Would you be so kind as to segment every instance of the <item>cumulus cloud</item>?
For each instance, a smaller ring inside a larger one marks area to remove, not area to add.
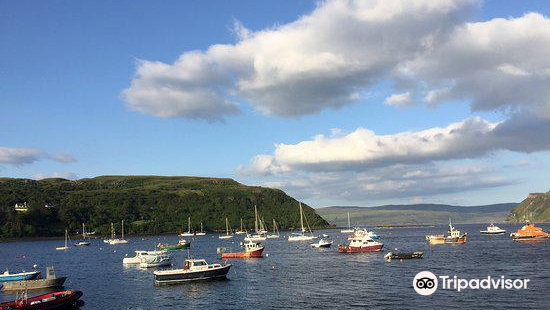
[[[219,119],[240,111],[231,99],[240,98],[264,113],[284,117],[295,117],[317,113],[325,109],[337,109],[359,100],[364,89],[383,79],[389,79],[402,62],[411,61],[431,48],[459,26],[477,4],[477,1],[444,0],[440,1],[422,0],[412,2],[395,0],[334,0],[320,3],[314,11],[291,23],[254,32],[236,23],[235,30],[240,40],[235,44],[213,45],[205,51],[192,51],[183,53],[173,64],[141,60],[130,87],[122,92],[131,109],[156,116],[213,119]]]
[[[408,106],[414,104],[414,100],[411,97],[411,93],[409,92],[404,92],[406,93],[397,94],[393,94],[385,99],[384,104],[389,105],[400,107],[403,107]]]
[[[42,159],[50,159],[58,162],[65,163],[71,163],[77,161],[71,154],[65,153],[60,153],[52,155],[43,150],[35,148],[20,148],[0,147],[0,164],[21,165],[27,164],[31,164]]]
[[[253,158],[250,165],[238,167],[240,172],[265,175],[296,171],[357,171],[396,164],[413,164],[455,159],[476,158],[501,150],[507,150],[527,153],[550,149],[550,135],[546,134],[550,128],[550,119],[529,115],[520,114],[509,120],[498,123],[491,123],[478,117],[474,117],[443,127],[437,127],[419,131],[410,131],[387,135],[378,135],[367,128],[360,128],[344,136],[332,137],[318,135],[312,139],[293,144],[278,143],[272,155],[259,155]]]

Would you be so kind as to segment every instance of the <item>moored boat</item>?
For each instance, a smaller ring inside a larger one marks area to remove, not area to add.
[[[148,251],[136,250],[135,252],[135,256],[131,257],[128,257],[128,253],[123,259],[123,264],[126,265],[138,265],[142,262],[142,257],[149,255],[155,255],[164,254],[167,252],[165,251]]]
[[[457,230],[452,226],[451,219],[449,219],[449,234],[450,235],[446,236],[442,234],[434,235],[427,235],[426,238],[430,244],[462,244],[466,243],[467,239],[467,233],[462,234],[459,230]]]
[[[2,289],[6,291],[21,290],[27,290],[49,288],[62,287],[67,277],[56,277],[53,267],[46,267],[46,278],[42,279],[34,279],[15,281],[11,281],[3,283]]]
[[[280,236],[277,224],[274,218],[273,221],[273,233],[266,236],[266,238],[271,239],[276,239],[280,237]]]
[[[301,229],[300,233],[292,233],[292,234],[288,236],[288,241],[309,241],[317,238],[317,236],[314,236],[308,223],[302,208],[301,202],[299,202],[300,219]],[[308,229],[308,230],[305,229],[304,224],[304,218],[305,218]],[[308,231],[309,231],[310,235],[308,235],[304,234]]]
[[[220,234],[219,239],[229,239],[233,237],[233,236],[234,235],[230,234],[231,230],[229,226],[228,218],[226,217],[225,221],[226,223],[226,233],[225,235],[221,235]]]
[[[523,227],[516,232],[509,234],[513,240],[526,242],[533,241],[550,240],[550,233],[544,232],[541,227],[537,227],[532,223],[526,223]]]
[[[195,235],[198,236],[205,236],[206,234],[207,233],[203,231],[203,224],[201,221],[200,226],[200,232],[196,232]]]
[[[87,235],[85,229],[85,225],[86,224],[82,223],[82,237],[83,239],[75,244],[73,245],[76,246],[89,246],[91,243],[85,240]]]
[[[240,226],[239,230],[235,231],[235,234],[239,235],[242,234],[246,234],[246,229],[245,229],[243,224],[243,220],[241,217],[240,222]]]
[[[64,246],[60,247],[58,247],[54,248],[57,250],[67,250],[71,248],[68,245],[69,239],[68,232],[69,231],[65,230],[65,242]]]
[[[331,247],[331,246],[333,242],[328,240],[321,239],[316,243],[311,244],[311,247],[316,248],[327,248]]]
[[[264,246],[263,246],[258,242],[247,242],[241,245],[244,247],[244,252],[224,252],[227,250],[224,248],[218,248],[218,253],[220,254],[220,258],[224,259],[235,258],[258,258],[262,257],[262,254],[264,250]]]
[[[192,281],[203,280],[222,279],[226,277],[229,270],[232,265],[230,264],[209,264],[203,259],[186,259],[184,263],[184,269],[162,270],[154,271],[154,279],[155,285],[165,285],[183,283]]]
[[[121,238],[116,238],[115,229],[114,230],[114,225],[115,224],[111,223],[111,238],[109,239],[104,240],[104,242],[111,245],[126,244],[128,243],[128,240],[124,239],[124,220],[122,220],[121,223]]]
[[[499,227],[493,224],[489,224],[491,225],[487,226],[486,230],[481,230],[480,233],[484,235],[500,235],[506,233],[506,230],[502,229]]]
[[[183,232],[178,235],[181,237],[185,237],[194,236],[194,234],[191,230],[191,221],[189,216],[188,218],[188,230],[187,232]]]
[[[364,236],[351,239],[349,245],[338,245],[338,253],[353,253],[366,252],[381,251],[384,245],[383,243],[374,240],[366,235],[362,235]]]
[[[40,274],[40,271],[34,270],[35,271],[26,272],[24,271],[20,273],[11,273],[7,270],[1,274],[0,275],[0,282],[14,281],[29,280],[37,278]]]
[[[348,228],[346,229],[341,230],[340,232],[343,233],[353,233],[354,231],[355,230],[351,228],[351,225],[349,212],[347,212]]]
[[[191,242],[184,239],[180,239],[177,244],[164,244],[160,243],[156,246],[161,250],[169,251],[171,250],[175,250],[186,249],[190,248],[190,246]]]
[[[357,227],[353,229],[353,234],[347,237],[347,240],[350,240],[356,238],[362,238],[363,236],[367,236],[374,240],[380,239],[380,236],[373,232],[366,229],[367,228],[361,228]]]
[[[66,309],[72,307],[83,305],[83,301],[78,300],[84,294],[80,291],[72,290],[65,290],[36,296],[32,297],[28,297],[26,291],[16,297],[17,300],[0,303],[0,310],[11,310],[18,309],[22,310],[29,309],[37,310],[46,309]]]
[[[404,259],[418,259],[422,258],[423,252],[419,251],[415,252],[404,252],[406,253],[400,252],[396,253],[390,252],[385,255],[384,258],[388,260],[397,259],[401,260]]]
[[[160,267],[165,266],[170,266],[172,263],[172,257],[168,254],[162,251],[161,251],[156,252],[158,253],[145,255],[141,257],[141,261],[139,265],[142,268]]]

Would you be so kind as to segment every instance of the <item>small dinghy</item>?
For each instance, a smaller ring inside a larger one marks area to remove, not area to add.
[[[10,273],[7,269],[4,273],[0,274],[0,282],[15,281],[30,280],[34,279],[38,277],[40,273],[41,272],[36,270],[34,271],[28,272],[14,273]]]
[[[387,253],[384,257],[386,260],[399,259],[397,260],[408,259],[418,259],[422,258],[423,252],[418,251],[416,252],[411,252],[405,253],[401,252],[395,253],[391,252]]]
[[[227,273],[232,265],[230,264],[209,264],[203,259],[186,259],[184,265],[184,269],[162,270],[154,271],[155,283],[157,286],[161,285],[176,284],[200,280],[209,280],[226,278]]]
[[[333,242],[327,240],[321,239],[316,243],[311,244],[311,247],[314,248],[330,248]]]
[[[0,310],[11,310],[18,309],[22,310],[29,309],[37,310],[46,309],[66,309],[68,308],[81,306],[85,303],[79,299],[84,294],[80,291],[71,290],[63,291],[45,294],[32,297],[28,297],[26,291],[16,297],[17,300],[0,303]]]

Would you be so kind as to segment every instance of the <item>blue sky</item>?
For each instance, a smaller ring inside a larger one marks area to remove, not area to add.
[[[166,89],[150,76],[135,76],[142,60],[172,65],[181,54],[202,50],[201,57],[215,63],[226,75],[243,82],[256,82],[266,77],[259,71],[242,75],[226,59],[241,51],[233,50],[221,60],[205,52],[213,45],[253,41],[236,30],[234,21],[239,21],[251,34],[272,31],[284,40],[287,33],[281,29],[305,15],[325,21],[313,12],[317,6],[329,10],[331,6],[311,1],[104,1],[85,2],[63,1],[0,1],[0,123],[3,129],[0,135],[0,146],[7,155],[0,154],[0,175],[10,177],[39,178],[50,176],[78,178],[106,175],[196,175],[234,178],[246,184],[276,186],[315,206],[335,204],[375,205],[385,203],[438,202],[474,204],[520,201],[531,191],[547,191],[547,177],[550,166],[549,145],[544,139],[536,145],[518,149],[505,143],[481,151],[468,147],[460,157],[445,148],[443,154],[420,155],[417,161],[379,159],[363,158],[343,165],[349,158],[323,158],[316,162],[277,157],[275,144],[298,145],[320,134],[329,140],[343,138],[360,128],[366,128],[381,136],[444,127],[476,116],[492,124],[514,120],[519,111],[546,113],[548,100],[544,91],[539,96],[541,104],[529,98],[515,97],[492,108],[475,109],[473,101],[484,95],[477,91],[460,89],[460,94],[433,105],[420,102],[429,89],[418,90],[425,85],[444,80],[440,74],[431,73],[437,64],[423,65],[414,81],[415,86],[403,85],[403,77],[390,76],[401,63],[383,72],[362,71],[358,80],[335,77],[321,85],[315,84],[317,73],[296,86],[305,90],[289,98],[302,98],[288,104],[297,106],[311,99],[312,111],[292,115],[291,107],[272,108],[283,99],[265,99],[264,95],[279,97],[281,92],[255,88],[248,93],[237,83],[222,90],[223,95],[236,104],[240,112],[232,115],[211,111],[224,105],[216,101],[214,108],[199,113],[212,113],[212,117],[190,117],[186,101],[172,103],[178,110],[177,115],[159,116],[158,104],[163,98],[139,97],[139,90]],[[497,18],[521,18],[527,11],[540,13],[547,31],[548,3],[540,1],[487,1],[471,5],[470,13],[448,25],[433,16],[424,17],[427,23],[444,23],[443,29],[457,29],[468,23],[484,22]],[[361,96],[348,102],[340,97],[319,106],[315,100],[323,87],[350,83]],[[259,155],[269,155],[280,173],[259,171],[250,162]],[[321,54],[320,46],[330,46],[331,37],[322,35],[315,42],[317,22],[311,26],[312,56]],[[383,103],[389,96],[409,92],[416,103],[401,107]],[[369,41],[365,41],[356,62],[370,62]],[[502,61],[514,70],[532,65],[513,59]],[[472,186],[418,186],[427,182],[441,184],[443,180]],[[124,95],[125,88],[137,94],[134,103]],[[299,42],[290,42],[288,48],[303,51]],[[407,172],[411,175],[430,175],[429,179],[404,177]],[[390,169],[395,176],[389,184],[384,174]],[[323,145],[315,145],[313,151],[334,150]],[[546,83],[549,79],[539,78],[524,83]],[[204,78],[205,89],[218,82]],[[445,171],[461,171],[449,178]],[[259,46],[251,55],[262,56]],[[380,27],[394,27],[390,20]],[[137,80],[147,86],[131,86]],[[540,130],[547,128],[545,115]],[[330,136],[333,128],[339,128],[337,135]],[[26,158],[22,149],[33,150]],[[541,49],[537,46],[525,46],[529,50]],[[176,73],[187,70],[184,63]],[[309,151],[294,147],[296,153]],[[548,32],[541,31],[545,43]],[[463,77],[451,75],[458,82]],[[349,194],[339,195],[349,187]],[[146,105],[146,111],[135,108]],[[326,180],[317,184],[311,180]],[[548,65],[543,58],[541,67]]]

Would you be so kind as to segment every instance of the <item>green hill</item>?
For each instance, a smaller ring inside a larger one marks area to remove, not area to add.
[[[532,193],[516,207],[511,211],[508,217],[508,221],[520,222],[524,222],[525,220],[529,220],[533,222],[550,222],[550,191],[545,193]]]
[[[225,220],[227,216],[233,228],[238,227],[241,217],[249,230],[253,226],[254,218],[253,206],[257,205],[260,214],[269,225],[274,217],[282,229],[296,229],[299,225],[298,202],[280,190],[268,188],[243,185],[231,179],[194,177],[122,176],[103,176],[72,181],[58,178],[40,180],[0,178],[0,237],[62,236],[65,228],[73,232],[81,227],[81,223],[85,222],[88,228],[102,234],[108,234],[111,221],[117,223],[116,231],[120,233],[120,220],[125,220],[125,231],[131,234],[155,234],[181,231],[187,224],[187,216],[191,217],[193,229],[198,229],[201,221],[207,231],[225,230]],[[325,227],[329,224],[311,208],[304,204],[304,211],[311,227]],[[14,208],[15,204],[25,202],[28,206],[28,212],[16,212]],[[45,205],[53,206],[48,209]]]
[[[471,206],[469,207],[438,204],[389,205],[373,207],[328,207],[316,209],[316,212],[332,224],[341,227],[347,226],[347,214],[349,211],[352,225],[420,225],[435,224],[447,224],[450,218],[456,223],[478,223],[501,222],[505,220],[510,211],[518,203],[505,203],[499,204],[480,206]]]

